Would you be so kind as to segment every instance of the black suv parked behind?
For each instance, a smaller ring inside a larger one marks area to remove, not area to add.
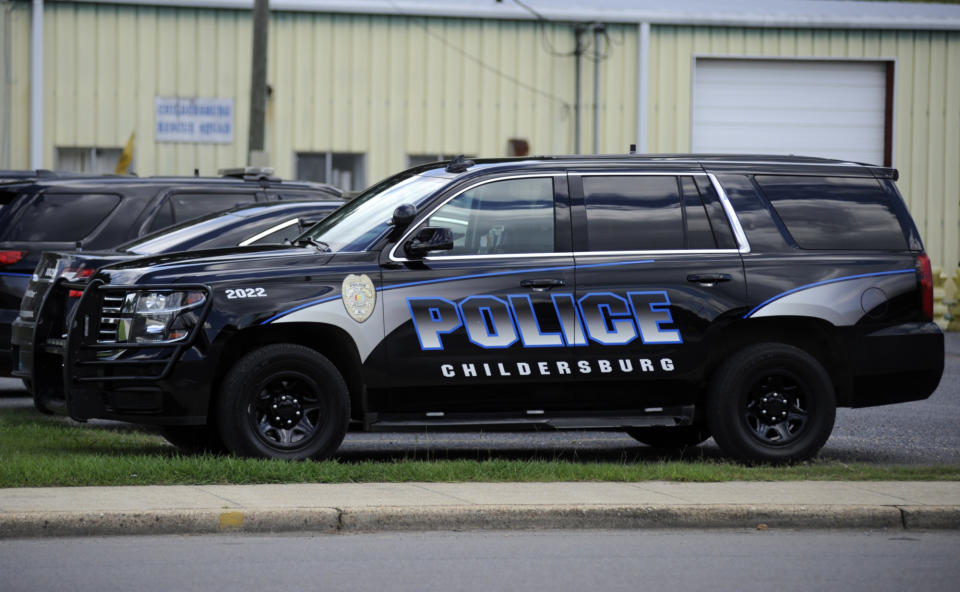
[[[39,397],[61,397],[74,419],[105,418],[164,425],[171,440],[184,446],[220,446],[241,455],[295,459],[333,455],[350,423],[364,429],[619,429],[652,446],[695,445],[712,435],[727,456],[745,460],[791,461],[814,456],[831,434],[836,407],[879,405],[929,397],[943,371],[943,335],[933,322],[930,263],[895,184],[896,170],[811,158],[710,156],[608,157],[551,157],[423,165],[382,181],[324,220],[287,249],[238,248],[224,253],[141,259],[105,267],[84,287],[61,282],[53,290],[85,289],[74,315],[41,319],[33,364]]]
[[[41,251],[87,250],[108,249],[149,233],[183,221],[248,203],[281,200],[328,199],[343,197],[340,189],[324,184],[282,181],[271,175],[271,170],[238,169],[226,171],[219,178],[175,177],[90,176],[37,171],[24,181],[0,183],[0,376],[11,374],[10,350],[11,324],[16,317],[29,280],[40,259]]]

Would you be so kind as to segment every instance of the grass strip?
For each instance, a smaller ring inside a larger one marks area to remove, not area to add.
[[[634,481],[661,480],[687,482],[824,480],[960,480],[960,466],[880,466],[819,460],[784,467],[750,466],[715,460],[678,460],[595,462],[541,458],[522,460],[497,458],[496,452],[477,451],[477,459],[417,459],[304,462],[288,462],[205,455],[182,455],[158,436],[132,428],[106,429],[78,424],[64,418],[42,416],[30,409],[0,409],[0,487],[208,484],[392,482],[461,482]]]

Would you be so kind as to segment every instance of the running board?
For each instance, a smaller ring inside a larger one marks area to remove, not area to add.
[[[639,410],[614,410],[602,412],[589,412],[551,411],[535,409],[521,412],[451,412],[435,411],[423,413],[369,413],[365,415],[364,423],[366,431],[396,431],[429,429],[470,431],[487,429],[500,431],[548,429],[563,430],[621,430],[630,428],[676,426],[691,425],[694,412],[694,405],[671,407],[652,407]]]

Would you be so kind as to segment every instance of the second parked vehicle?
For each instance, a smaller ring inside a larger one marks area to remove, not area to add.
[[[225,176],[216,178],[182,177],[85,176],[38,171],[33,179],[0,185],[0,376],[10,374],[11,360],[9,353],[10,325],[16,317],[29,280],[43,251],[90,250],[107,249],[178,223],[245,204],[283,200],[337,199],[342,196],[342,190],[326,184],[284,181],[272,176],[270,169],[240,169],[225,171]]]
[[[24,294],[19,315],[12,324],[11,346],[15,355],[31,356],[34,344],[36,320],[44,316],[46,311],[61,311],[53,314],[68,314],[83,292],[75,290],[57,292],[55,297],[48,297],[49,288],[60,279],[83,282],[89,279],[99,268],[109,264],[141,257],[181,251],[196,251],[254,245],[277,245],[296,237],[344,203],[339,200],[316,201],[270,202],[240,207],[176,225],[119,246],[115,249],[100,251],[54,251],[44,252]],[[12,372],[14,376],[22,378],[29,388],[32,383],[32,377],[27,369]],[[38,408],[45,410],[38,400]]]

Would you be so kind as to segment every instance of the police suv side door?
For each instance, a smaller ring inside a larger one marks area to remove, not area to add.
[[[574,352],[574,365],[580,381],[623,381],[624,389],[597,389],[610,399],[605,405],[622,407],[631,403],[641,392],[629,383],[636,380],[658,380],[694,382],[700,379],[708,362],[710,339],[722,334],[722,327],[742,315],[745,300],[745,281],[739,245],[730,224],[719,187],[702,170],[688,168],[684,170],[580,171],[570,177],[575,254],[578,310],[584,330],[583,342]],[[676,386],[669,387],[671,396],[680,394]],[[649,388],[642,392],[657,396]]]
[[[568,355],[560,317],[572,328],[573,308],[555,305],[552,296],[565,292],[571,300],[574,280],[566,174],[558,172],[534,172],[467,181],[433,202],[382,260],[383,291],[388,367],[393,388],[445,385],[440,394],[449,405],[457,405],[456,387],[544,382],[569,377]],[[405,253],[404,246],[428,227],[451,229],[455,248],[418,257]],[[467,394],[460,403],[467,404]]]

